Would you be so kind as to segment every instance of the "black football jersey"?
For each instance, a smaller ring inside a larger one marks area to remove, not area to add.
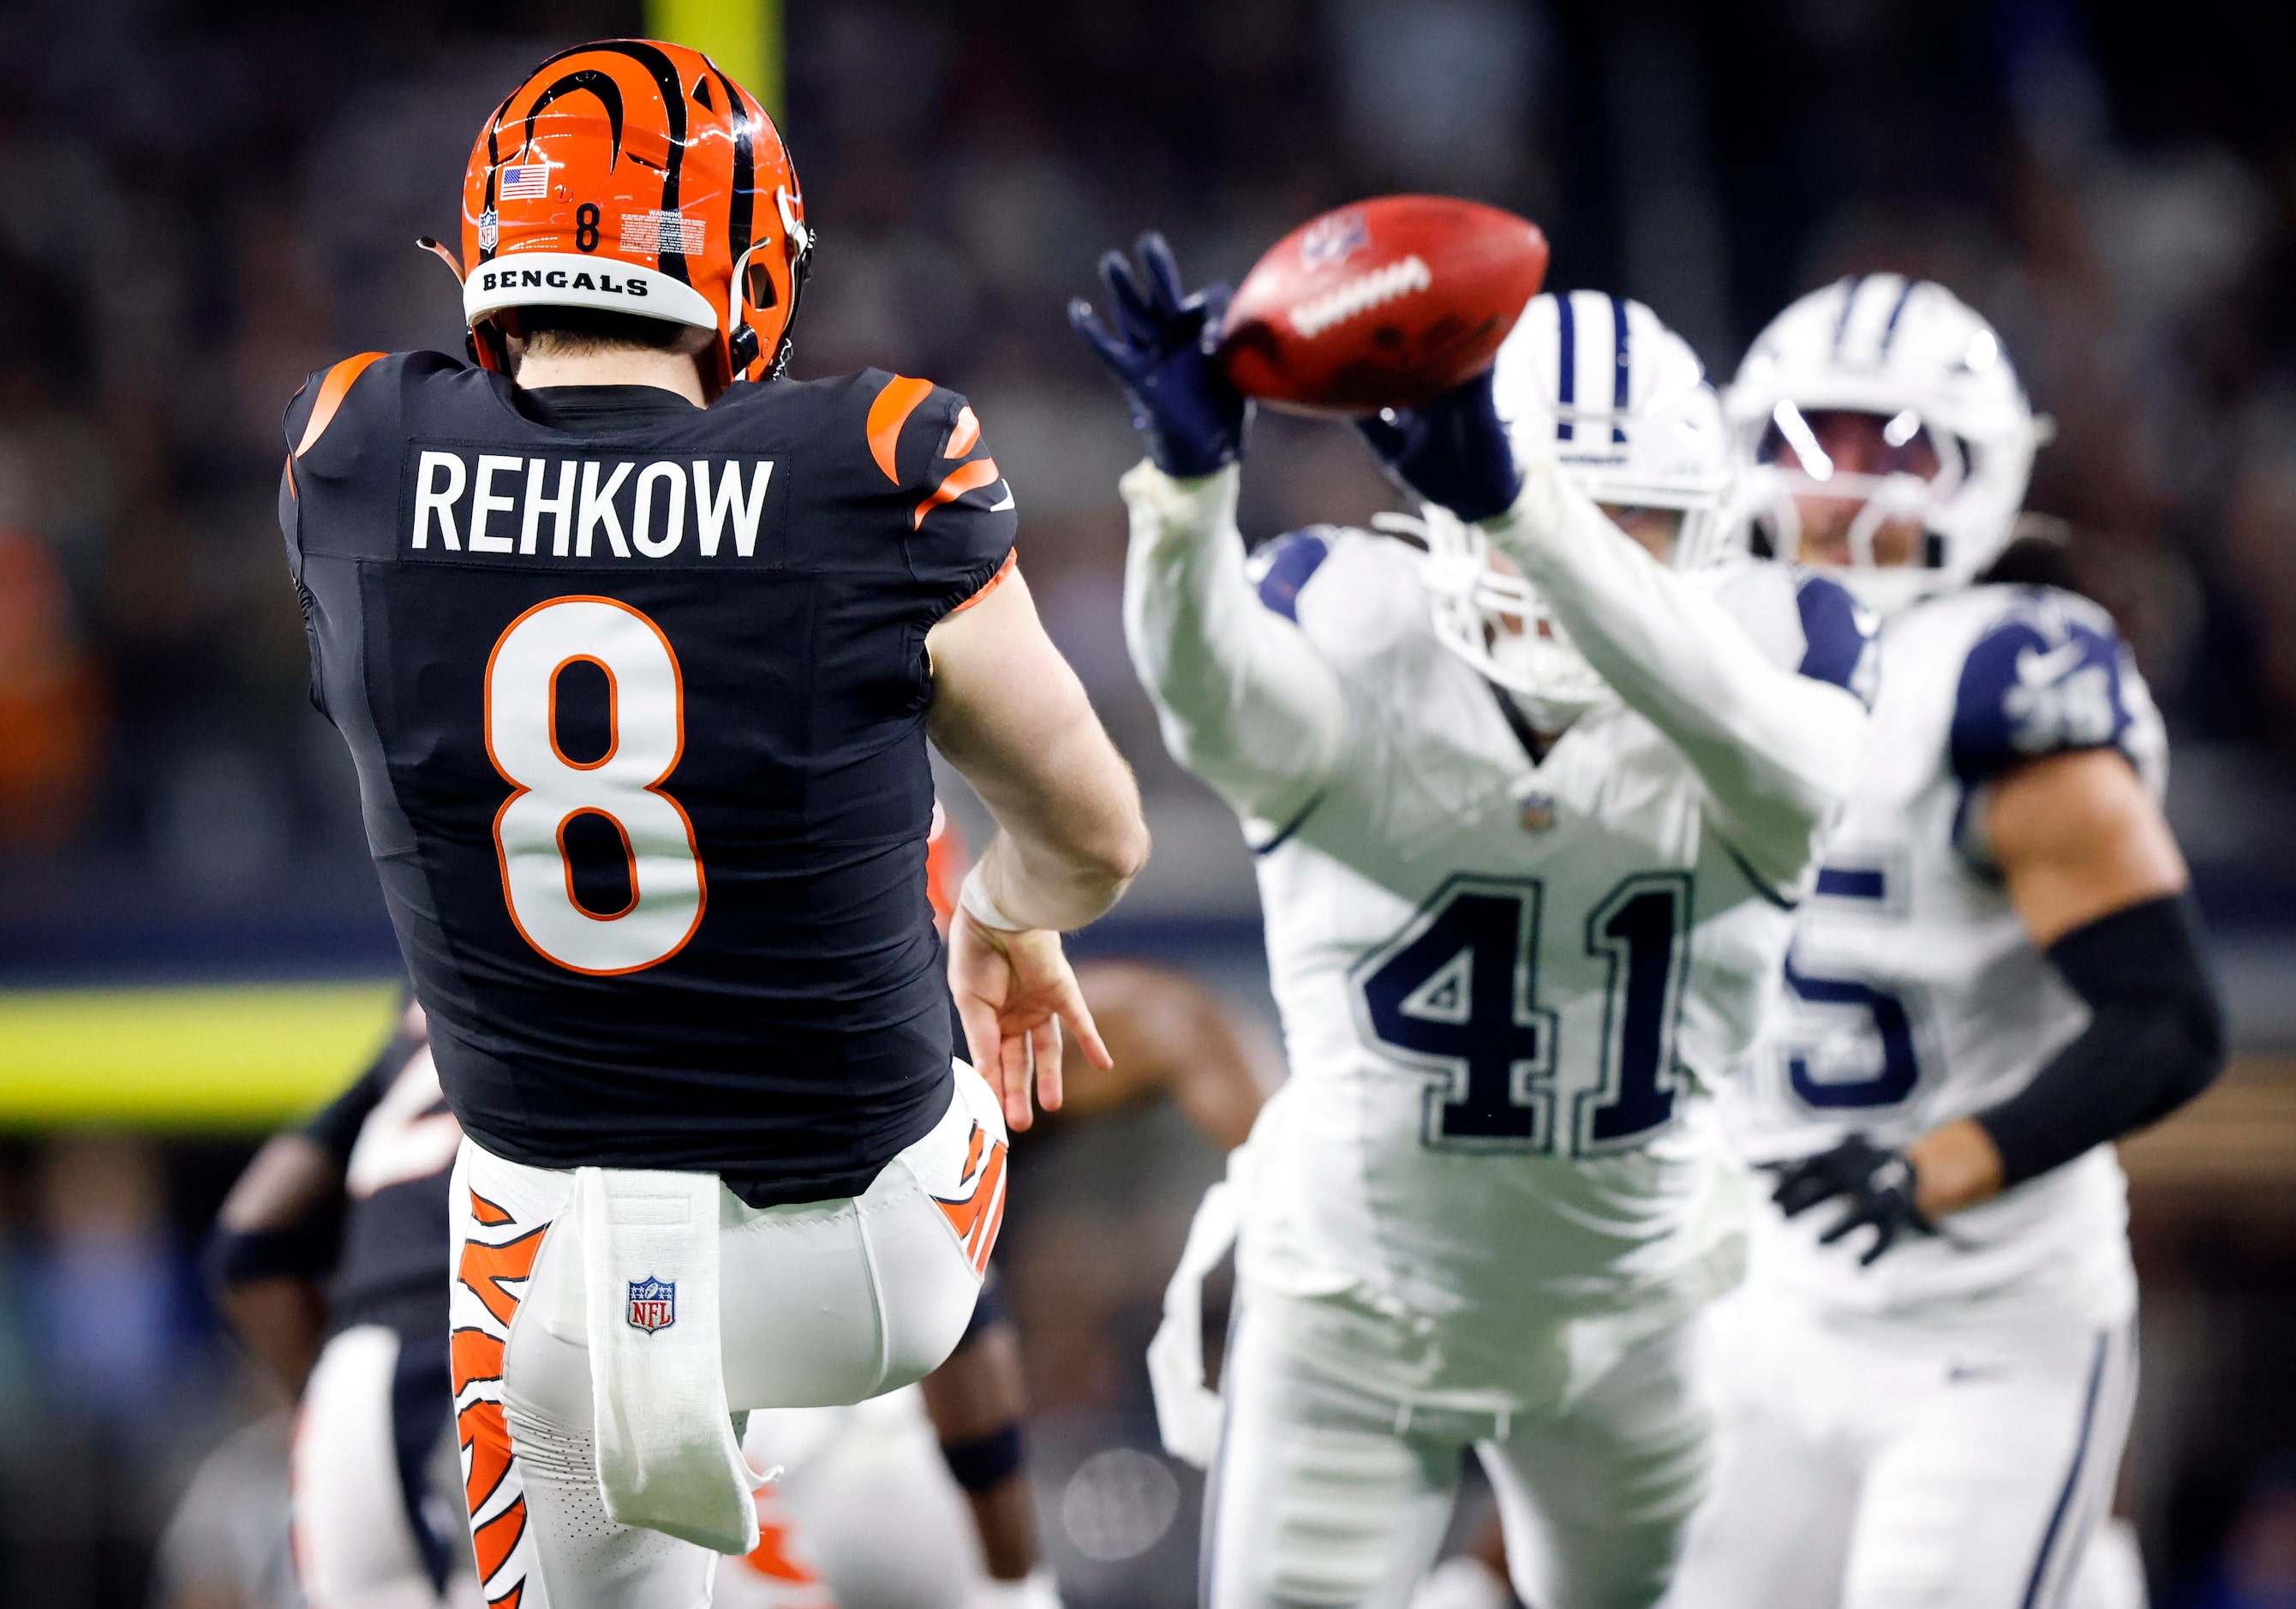
[[[353,751],[371,851],[421,1001],[447,1096],[472,1139],[529,1165],[656,1167],[717,1171],[760,1204],[851,1194],[939,1117],[947,1097],[951,1039],[924,871],[933,794],[925,743],[928,628],[994,583],[1012,559],[1013,500],[962,397],[876,370],[825,382],[736,384],[707,410],[646,387],[518,392],[506,379],[431,353],[354,358],[309,382],[288,410],[280,515],[311,642],[315,698]]]

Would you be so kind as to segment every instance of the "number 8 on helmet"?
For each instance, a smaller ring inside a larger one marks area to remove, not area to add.
[[[758,102],[701,53],[675,45],[618,39],[578,47],[547,60],[492,113],[472,148],[463,192],[463,305],[475,360],[497,373],[508,369],[504,336],[519,334],[518,308],[532,305],[591,308],[667,321],[715,332],[701,360],[707,390],[713,395],[733,381],[775,378],[787,364],[789,331],[807,275],[813,238],[805,223],[802,192],[779,132]]]

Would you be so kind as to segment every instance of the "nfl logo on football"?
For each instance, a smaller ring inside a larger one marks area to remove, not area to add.
[[[649,1333],[668,1327],[675,1322],[676,1284],[651,1278],[628,1283],[627,1321],[632,1326]]]

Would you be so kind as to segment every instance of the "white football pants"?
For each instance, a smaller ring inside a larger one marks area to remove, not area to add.
[[[1747,1286],[1710,1312],[1721,1436],[1712,1498],[1694,1520],[1672,1609],[2060,1609],[2111,1501],[2137,1384],[2133,1323],[2105,1328],[2073,1324],[1957,1334],[1900,1326],[1833,1326],[1797,1301]]]
[[[497,1158],[466,1138],[455,1173],[453,1374],[468,1508],[485,1600],[499,1609],[698,1609],[709,1604],[719,1556],[697,1545],[612,1520],[605,1512],[593,1448],[593,1408],[573,1171],[534,1169]],[[980,1076],[960,1063],[949,1109],[936,1127],[890,1162],[859,1197],[754,1210],[721,1187],[719,1298],[722,1357],[728,1410],[852,1403],[916,1381],[947,1358],[967,1326],[1003,1210],[1004,1129],[996,1102]]]
[[[399,1334],[382,1326],[365,1324],[330,1338],[314,1367],[299,1408],[291,1457],[293,1556],[304,1598],[321,1609],[476,1609],[480,1600],[455,1513],[429,1513],[434,1503],[453,1498],[453,1477],[440,1465],[448,1418],[447,1362],[436,1342],[425,1356],[404,1357]],[[426,1542],[448,1567],[443,1597],[425,1556]]]
[[[1466,1448],[1474,1448],[1496,1490],[1516,1593],[1536,1609],[1644,1609],[1659,1601],[1679,1552],[1683,1530],[1705,1489],[1710,1420],[1693,1385],[1692,1326],[1677,1326],[1629,1349],[1577,1400],[1559,1409],[1505,1416],[1418,1408],[1365,1391],[1288,1354],[1274,1327],[1247,1305],[1231,1346],[1224,1382],[1222,1441],[1208,1489],[1202,1566],[1205,1609],[1401,1609],[1432,1562],[1446,1529]]]

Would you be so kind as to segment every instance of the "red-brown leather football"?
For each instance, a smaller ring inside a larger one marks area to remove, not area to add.
[[[1234,296],[1223,324],[1218,355],[1232,382],[1244,393],[1279,406],[1312,413],[1358,415],[1426,402],[1488,365],[1527,302],[1539,291],[1548,263],[1548,244],[1535,224],[1503,209],[1452,197],[1399,194],[1369,200],[1320,215],[1282,239],[1259,260]]]

